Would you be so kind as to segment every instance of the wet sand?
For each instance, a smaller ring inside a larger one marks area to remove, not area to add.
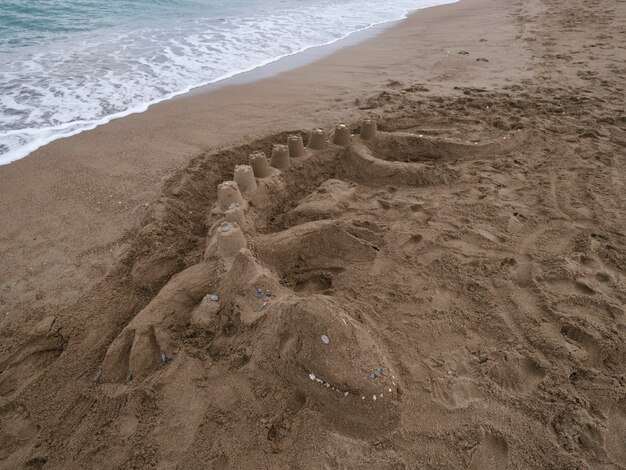
[[[195,92],[74,137],[52,143],[27,158],[0,168],[0,315],[0,468],[29,468],[624,468],[626,435],[625,200],[624,60],[626,49],[623,2],[463,0],[457,4],[422,10],[374,37],[292,70],[287,63],[259,72],[268,76]],[[354,135],[347,146],[334,145],[290,159],[290,166],[245,185],[239,208],[229,209],[217,189],[254,150],[268,155],[293,132],[308,142],[308,130],[323,126],[328,140],[336,123],[347,122]],[[357,138],[363,117],[376,118],[380,130],[371,141]]]

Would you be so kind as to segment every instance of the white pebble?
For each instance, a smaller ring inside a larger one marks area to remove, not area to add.
[[[310,372],[309,377],[310,379],[314,381],[316,380],[316,378],[315,374],[311,373]]]
[[[373,395],[373,400],[375,401],[377,399],[376,395]]]

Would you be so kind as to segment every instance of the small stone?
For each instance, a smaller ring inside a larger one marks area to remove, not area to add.
[[[165,352],[162,352],[161,355],[161,361],[162,363],[166,363],[167,361],[167,356]]]
[[[328,336],[327,335],[323,335],[322,334],[321,339],[324,344],[329,344],[330,340]]]
[[[262,311],[267,305],[267,301],[264,301],[260,306],[258,310],[258,311]]]
[[[215,294],[213,294],[210,296],[210,300],[214,302],[217,302],[219,300],[219,296]]]
[[[330,388],[330,384],[329,383],[325,383],[326,388]]]
[[[376,395],[373,395],[373,400],[376,401],[377,399]]]
[[[265,293],[265,294],[267,297],[271,297],[272,295],[271,291],[269,290],[268,289]]]
[[[382,372],[382,370],[380,367],[376,369],[376,373],[379,374],[383,373]]]
[[[350,394],[349,393],[347,390],[344,394],[344,397],[346,397]]]
[[[95,376],[95,381],[98,382],[101,377],[102,372],[100,371],[102,370],[98,370]]]
[[[370,375],[370,378],[372,381],[376,379],[376,374],[372,372]]]
[[[392,389],[390,388],[388,389],[391,394],[392,390]]]
[[[228,226],[223,226],[221,230],[222,230],[222,232],[226,233],[230,231],[230,227]]]
[[[315,374],[311,373],[309,375],[310,380],[315,381],[316,377]]]

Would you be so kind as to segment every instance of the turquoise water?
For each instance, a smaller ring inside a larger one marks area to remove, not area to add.
[[[151,104],[185,92],[194,87],[220,80],[315,46],[329,43],[373,25],[402,18],[411,10],[454,1],[450,0],[399,0],[393,1],[361,0],[98,0],[0,0],[0,164],[20,159],[47,142],[89,129],[117,117],[144,110]]]

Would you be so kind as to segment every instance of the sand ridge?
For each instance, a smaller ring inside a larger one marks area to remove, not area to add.
[[[622,3],[574,2],[571,6],[548,1],[535,11],[519,3],[513,7],[522,40],[535,57],[533,79],[492,89],[467,85],[445,93],[426,93],[427,83],[395,83],[355,105],[355,112],[378,120],[378,133],[367,141],[359,139],[361,120],[347,121],[353,137],[333,145],[332,122],[320,148],[289,159],[289,166],[255,179],[256,188],[241,178],[220,197],[219,184],[238,179],[235,173],[256,150],[271,157],[275,144],[287,144],[295,133],[308,145],[310,136],[307,129],[294,129],[196,158],[170,178],[138,229],[125,236],[128,247],[107,277],[69,304],[34,317],[5,342],[0,360],[1,455],[6,468],[339,468],[624,468],[625,378],[625,238],[623,74],[624,34]]]

